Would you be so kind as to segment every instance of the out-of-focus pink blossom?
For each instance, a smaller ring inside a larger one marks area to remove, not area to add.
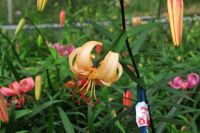
[[[188,88],[193,88],[197,85],[199,84],[200,80],[199,75],[195,73],[190,73],[192,74],[188,74],[187,77],[188,84]]]
[[[15,81],[14,82],[10,84],[8,88],[6,87],[1,87],[0,89],[0,93],[4,95],[5,96],[11,97],[7,102],[7,106],[10,106],[11,104],[15,104],[16,108],[18,109],[22,108],[25,102],[24,94],[30,91],[34,88],[34,80],[30,77],[23,79],[19,82]]]
[[[181,76],[178,76],[176,77],[172,80],[169,82],[169,84],[172,88],[176,89],[180,89],[182,85],[183,83],[184,85],[183,81],[184,82]]]
[[[75,48],[73,44],[72,46],[72,44],[68,46],[62,45],[58,43],[55,43],[53,46],[53,48],[57,49],[58,52],[60,56],[68,56]]]
[[[199,84],[200,80],[199,75],[195,73],[191,73],[187,75],[187,79],[184,81],[182,78],[182,76],[178,76],[176,77],[168,83],[172,88],[177,89],[188,89],[193,88],[197,85]]]
[[[0,88],[0,92],[5,96],[16,96],[21,94],[26,93],[32,90],[34,86],[34,82],[32,78],[30,77],[23,79],[19,82],[15,81],[9,85],[9,88],[5,87],[2,87]]]

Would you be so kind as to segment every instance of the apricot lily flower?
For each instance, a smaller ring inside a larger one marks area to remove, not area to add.
[[[90,89],[90,99],[92,96],[96,97],[95,94],[95,85],[98,83],[100,83],[106,86],[110,86],[112,83],[116,81],[121,77],[122,73],[123,70],[121,65],[119,62],[119,54],[114,52],[110,51],[108,53],[105,57],[103,61],[100,62],[99,67],[96,68],[93,64],[92,61],[95,57],[95,56],[91,54],[92,51],[95,46],[100,45],[104,45],[100,42],[94,41],[89,41],[82,46],[77,48],[69,55],[69,59],[70,67],[72,71],[76,76],[81,77],[87,78],[87,82],[82,86],[84,87],[78,88],[77,92],[80,92],[85,94],[85,96]]]
[[[179,46],[182,39],[182,33],[183,17],[183,0],[167,0],[168,12],[170,25],[172,37],[173,38],[173,42],[175,46]]]

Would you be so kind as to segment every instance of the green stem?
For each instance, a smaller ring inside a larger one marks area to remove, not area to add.
[[[4,34],[0,31],[0,35],[7,41],[7,43],[11,45],[11,48],[18,62],[22,65],[23,65],[22,62],[19,57],[16,51],[15,52],[15,47],[13,43],[14,42],[11,42],[9,38]]]
[[[131,59],[133,67],[134,67],[135,71],[137,77],[140,78],[139,70],[138,69],[135,61],[133,55],[129,42],[128,39],[128,37],[125,42],[126,42],[126,46],[128,50],[129,55]],[[122,30],[126,32],[126,23],[124,9],[124,1],[122,0],[120,0],[121,11],[122,21],[122,27],[123,29]]]
[[[42,33],[41,32],[30,18],[26,17],[24,18],[29,21],[34,27],[35,29],[41,37],[43,42],[44,42],[46,48],[48,52],[52,59],[52,63],[54,64],[55,60],[53,56],[50,51],[48,46]],[[60,74],[59,73],[59,69],[55,63],[55,65],[56,71],[58,80],[61,81]]]

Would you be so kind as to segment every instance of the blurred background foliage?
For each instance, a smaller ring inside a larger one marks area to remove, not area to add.
[[[74,77],[69,67],[67,58],[58,56],[55,50],[50,48],[51,56],[48,52],[45,45],[38,40],[39,33],[33,29],[28,29],[21,31],[16,37],[13,30],[1,29],[1,31],[7,38],[0,36],[0,86],[6,86],[13,81],[29,76],[35,77],[37,74],[41,74],[44,80],[41,100],[37,102],[33,100],[29,99],[24,108],[20,110],[13,111],[13,109],[9,110],[11,119],[7,125],[2,125],[1,131],[10,133],[15,132],[22,133],[27,132],[31,132],[35,133],[44,132],[60,133],[67,132],[71,133],[76,132],[121,132],[139,132],[135,122],[134,108],[123,112],[122,98],[123,92],[126,88],[130,88],[133,92],[134,96],[133,100],[136,102],[136,85],[130,78],[125,71],[121,79],[110,87],[98,87],[96,92],[101,102],[92,108],[84,104],[78,106],[76,101],[71,100],[70,90],[62,85],[68,80]],[[130,4],[126,9],[126,17],[128,21],[128,35],[134,55],[138,65],[141,75],[145,82],[145,87],[151,108],[151,112],[156,130],[156,133],[197,133],[200,131],[199,124],[200,119],[199,92],[200,86],[187,91],[175,90],[166,85],[173,77],[181,74],[184,78],[189,72],[195,72],[200,74],[200,22],[197,18],[195,21],[185,21],[184,25],[183,40],[182,45],[178,48],[173,47],[168,23],[161,23],[151,20],[147,23],[134,28],[131,24],[132,16],[138,16],[149,15],[155,17],[162,16],[166,11],[166,0],[131,0]],[[13,24],[17,24],[22,17],[29,17],[35,24],[54,23],[59,23],[59,13],[63,8],[66,12],[66,18],[64,28],[53,29],[53,28],[40,29],[49,47],[53,44],[57,42],[68,45],[73,44],[77,47],[90,40],[96,40],[104,43],[104,49],[107,49],[112,44],[113,36],[117,36],[120,31],[121,20],[120,15],[120,10],[116,5],[116,0],[104,0],[100,1],[94,0],[49,0],[43,13],[37,12],[35,0],[15,0],[13,3],[14,20]],[[200,12],[200,0],[195,0],[185,1],[185,14],[190,16],[195,19]],[[0,26],[8,24],[7,19],[7,5],[6,0],[1,0],[0,9]],[[120,62],[130,63],[130,59],[120,57]],[[117,116],[113,118],[112,111],[116,111]],[[60,69],[58,78],[56,67]],[[124,47],[123,51],[128,50]],[[32,92],[29,96],[33,96]],[[28,21],[27,24],[31,25]]]

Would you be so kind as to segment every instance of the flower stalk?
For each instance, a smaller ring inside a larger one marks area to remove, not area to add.
[[[128,38],[127,38],[125,42],[126,42],[126,46],[128,50],[128,52],[130,56],[132,63],[133,66],[135,70],[135,73],[138,79],[140,79],[140,76],[139,71],[137,67],[136,63],[134,59],[132,51],[129,43]],[[138,82],[137,85],[137,89],[138,97],[138,101],[145,101],[147,104],[148,106],[148,100],[146,96],[145,89],[142,87],[141,86]],[[121,30],[126,31],[126,23],[124,9],[124,0],[120,0],[121,11],[122,27],[123,29]],[[155,133],[155,131],[151,116],[151,113],[150,115],[150,122],[151,128],[153,133]],[[147,127],[143,126],[145,127],[140,127],[140,132],[142,133],[146,133],[147,131]],[[150,108],[148,107],[149,108],[149,112],[150,112]]]

